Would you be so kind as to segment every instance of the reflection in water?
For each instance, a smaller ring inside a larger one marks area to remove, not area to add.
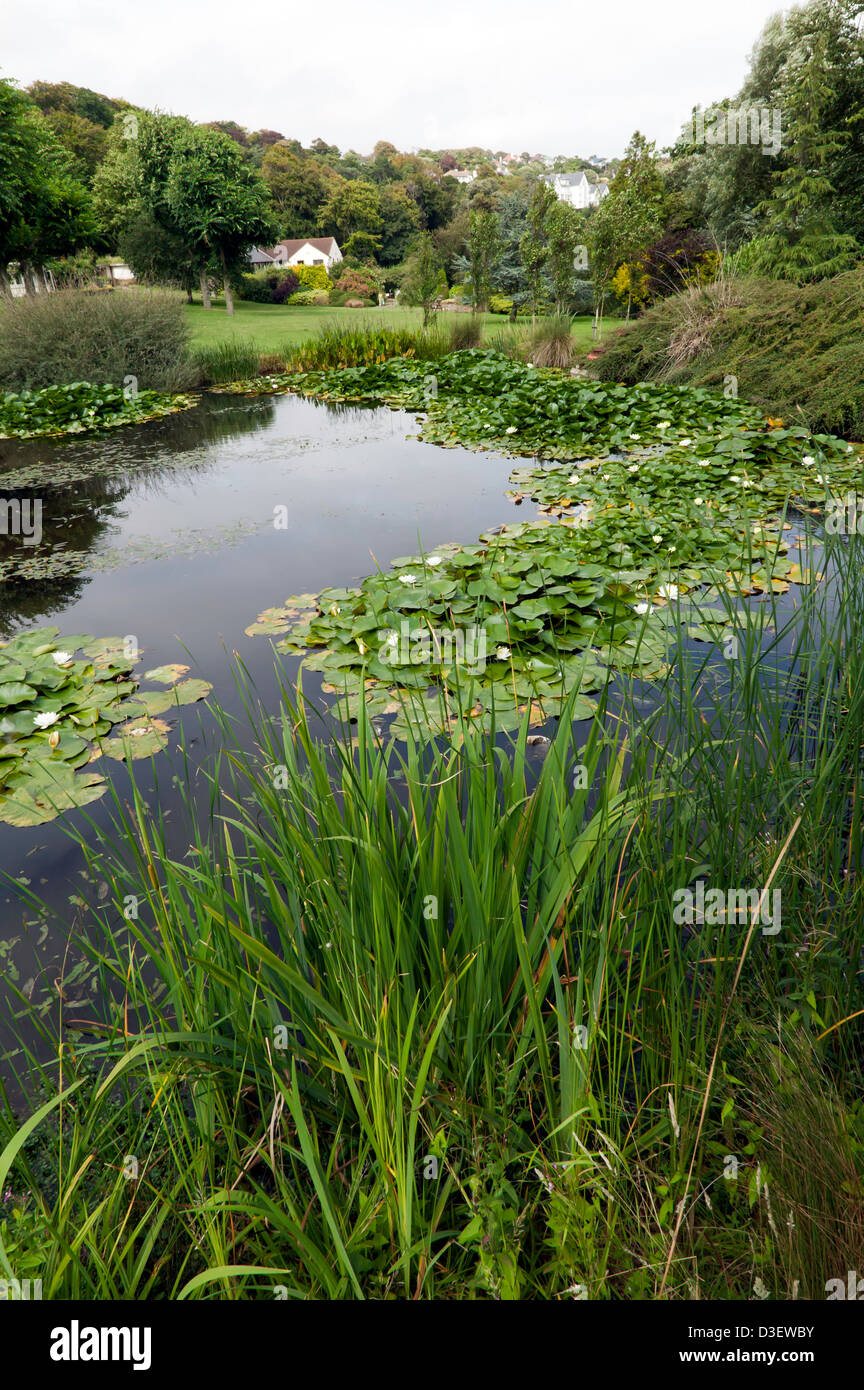
[[[131,488],[156,495],[181,472],[190,481],[201,482],[221,461],[217,445],[270,428],[275,410],[271,400],[234,403],[230,397],[204,396],[197,409],[139,426],[76,440],[0,441],[0,498],[37,507],[40,526],[31,540],[20,535],[0,534],[0,574],[3,580],[0,602],[0,631],[7,636],[22,624],[30,625],[80,598],[86,574]]]

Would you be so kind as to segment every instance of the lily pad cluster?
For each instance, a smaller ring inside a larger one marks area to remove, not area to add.
[[[474,545],[443,544],[429,554],[396,558],[390,570],[367,577],[360,586],[292,596],[284,605],[264,611],[246,633],[276,635],[280,652],[306,652],[303,667],[325,675],[325,691],[336,694],[336,710],[352,719],[363,699],[372,715],[396,715],[391,731],[398,734],[410,722],[438,732],[467,717],[489,728],[494,713],[497,728],[514,727],[528,707],[532,724],[554,716],[570,691],[578,691],[574,717],[590,717],[596,705],[586,696],[603,687],[609,666],[655,676],[662,672],[667,640],[659,624],[649,627],[635,602],[642,573],[613,573],[581,559],[579,532],[564,526],[525,522],[482,535]]]
[[[169,394],[146,390],[127,394],[122,387],[110,384],[100,385],[78,382],[13,393],[0,393],[0,438],[25,438],[99,431],[169,415],[197,404],[196,398],[188,395]]]
[[[587,713],[610,668],[651,678],[663,672],[671,622],[684,621],[697,640],[716,641],[729,616],[707,607],[721,589],[736,595],[785,590],[812,577],[793,557],[783,507],[790,498],[817,506],[864,483],[861,457],[849,443],[763,417],[759,409],[704,389],[652,384],[630,387],[588,382],[528,367],[499,354],[469,350],[430,364],[403,358],[369,366],[270,378],[269,389],[292,389],[334,400],[374,401],[423,411],[426,440],[535,454],[535,465],[513,470],[513,500],[529,497],[541,505],[541,523],[506,526],[472,546],[442,545],[431,555],[400,558],[358,587],[297,596],[263,614],[247,631],[282,636],[281,650],[307,653],[303,665],[323,673],[340,709],[351,717],[364,699],[373,715],[397,715],[394,733],[414,714],[434,732],[467,716],[504,727],[530,706],[532,720],[548,717],[575,686]],[[468,630],[474,632],[474,657],[482,634],[486,659],[480,672],[466,659]]]
[[[0,646],[0,820],[20,827],[47,823],[62,811],[88,804],[102,795],[107,785],[102,775],[84,770],[103,756],[120,759],[145,757],[166,748],[170,726],[157,717],[172,707],[203,699],[212,688],[205,680],[183,679],[189,668],[180,664],[155,668],[144,675],[164,688],[143,692],[132,672],[141,655],[127,651],[126,639],[119,637],[97,639],[85,633],[59,639],[59,628],[44,627],[21,634]]]

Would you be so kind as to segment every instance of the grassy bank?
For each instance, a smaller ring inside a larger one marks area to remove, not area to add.
[[[86,851],[94,901],[75,931],[98,961],[109,1005],[90,1033],[66,1030],[49,1063],[18,1057],[44,1079],[46,1103],[21,1129],[9,1115],[0,1178],[7,1214],[0,1224],[0,1265],[21,1277],[37,1272],[47,1297],[683,1299],[822,1298],[826,1281],[856,1267],[864,1232],[861,990],[864,611],[860,540],[832,541],[825,568],[836,572],[837,594],[807,589],[791,619],[769,598],[743,631],[738,659],[680,651],[647,706],[644,685],[609,694],[586,747],[577,743],[566,707],[542,761],[522,732],[504,747],[468,727],[455,747],[382,749],[360,707],[354,741],[317,742],[315,723],[284,689],[280,717],[265,718],[246,687],[259,755],[234,754],[231,724],[214,776],[210,820],[188,813],[189,854],[172,861],[158,810],[117,804],[118,842]],[[706,910],[698,885],[725,892],[722,915]]]
[[[758,405],[767,414],[856,440],[864,439],[864,269],[802,287],[780,281],[761,281],[725,276],[713,284],[665,298],[609,341],[593,368],[601,380],[629,383],[656,380],[720,388]]]
[[[360,327],[418,330],[422,325],[422,310],[392,307],[386,308],[351,309],[323,307],[293,307],[237,301],[233,318],[227,315],[218,299],[209,312],[198,303],[185,308],[193,346],[211,346],[235,338],[252,343],[261,353],[275,353],[301,343],[323,330],[338,326],[353,329]],[[527,324],[523,319],[513,326],[505,315],[483,314],[482,318],[486,339],[503,331],[523,331]],[[575,319],[573,326],[574,341],[580,346],[590,346],[592,317]],[[460,314],[442,313],[437,318],[446,325],[468,316]],[[606,329],[616,321],[606,319]]]

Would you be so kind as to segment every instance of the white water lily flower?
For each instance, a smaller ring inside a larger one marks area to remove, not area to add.
[[[359,652],[361,656],[365,656],[368,650],[367,646],[361,638],[357,638],[356,642]]]
[[[655,610],[654,605],[645,602],[641,602],[634,605],[633,611],[638,615],[652,614]]]
[[[670,421],[664,421],[658,423],[657,428],[663,430],[670,427],[672,422]]]
[[[341,608],[335,603],[330,605],[329,611],[332,616],[338,616],[341,612]]]
[[[533,362],[529,362],[525,364],[527,368],[532,369],[536,366]]]
[[[745,479],[742,483],[742,488],[752,488],[754,484],[749,480]]]
[[[850,444],[847,444],[846,452],[852,452],[853,450],[853,446],[850,442]]]
[[[741,480],[740,475],[730,475],[730,481],[734,483],[740,482]]]
[[[496,649],[495,656],[497,660],[507,660],[511,655],[511,649],[506,646],[500,646]]]
[[[601,474],[601,479],[605,482],[609,482],[610,480],[610,475],[605,474]]]
[[[684,438],[679,441],[679,447],[687,447],[692,444],[692,440],[689,438]]]
[[[567,480],[569,484],[579,483],[581,480],[578,474],[573,474]]]
[[[34,715],[33,720],[35,727],[41,730],[48,728],[58,721],[60,715],[55,712],[41,712]]]
[[[506,429],[505,433],[509,435],[518,432],[517,426],[511,426]]]
[[[632,440],[640,440],[640,435],[636,433],[631,433],[628,437]]]
[[[702,460],[697,462],[698,466],[703,467],[710,467],[710,460]]]
[[[442,557],[437,555],[433,555],[428,557],[426,563],[430,566],[436,566],[442,564]]]
[[[675,552],[677,549],[677,547],[671,544],[668,548],[669,552]]]
[[[813,456],[808,455],[803,457],[802,461],[803,465],[809,467],[814,465],[815,461]]]
[[[674,584],[664,584],[659,587],[658,592],[659,596],[668,600],[673,600],[678,598],[679,594],[679,587]]]
[[[416,584],[417,580],[415,575],[411,573],[407,573],[399,576],[399,581],[404,584],[410,586]]]
[[[628,472],[633,473],[639,471],[640,464],[633,464],[628,466]]]
[[[72,653],[62,650],[52,652],[52,660],[60,667],[72,661]]]
[[[705,504],[704,499],[700,497],[694,498],[694,505],[701,506]]]
[[[652,540],[655,544],[659,544],[662,540],[662,534],[656,534],[652,536]]]

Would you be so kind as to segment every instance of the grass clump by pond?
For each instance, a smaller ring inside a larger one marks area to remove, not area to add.
[[[732,278],[665,298],[611,339],[592,368],[600,380],[630,383],[652,380],[721,388],[734,377],[739,394],[771,414],[802,424],[811,430],[830,431],[855,440],[864,439],[864,269],[860,268],[801,288],[779,280],[765,281]]]
[[[183,392],[194,383],[194,371],[189,351],[189,329],[180,300],[170,292],[133,289],[108,291],[65,289],[51,293],[5,301],[0,306],[0,390],[11,392],[84,382],[125,386],[133,379],[139,391]]]
[[[21,827],[44,824],[70,808],[86,805],[103,795],[108,785],[99,772],[84,771],[103,755],[121,760],[148,756],[167,747],[169,724],[155,717],[171,708],[204,698],[213,688],[203,680],[178,680],[189,668],[182,666],[156,668],[145,675],[169,688],[143,692],[132,672],[141,654],[129,651],[123,637],[96,638],[84,633],[58,640],[58,627],[34,628],[0,645],[0,821]],[[119,724],[115,737],[105,737]],[[82,658],[75,660],[74,653],[81,649]]]
[[[62,1028],[62,1063],[18,1057],[43,1077],[45,1100],[23,1124],[7,1109],[0,1189],[11,1194],[0,1222],[0,1261],[7,1273],[37,1268],[46,1298],[229,1298],[678,1299],[823,1298],[826,1281],[855,1267],[864,1232],[861,954],[864,943],[861,727],[864,720],[864,598],[859,537],[828,545],[837,590],[804,589],[795,614],[755,613],[735,662],[678,649],[647,711],[642,686],[606,693],[586,744],[578,743],[567,707],[540,761],[526,726],[505,743],[466,725],[462,745],[382,747],[361,709],[355,742],[323,739],[286,689],[279,718],[265,717],[243,685],[259,748],[254,758],[235,748],[229,719],[206,818],[188,806],[189,854],[172,859],[160,810],[116,802],[117,840],[85,849],[93,898],[75,933],[99,967],[106,1005],[90,1027]],[[683,918],[675,904],[688,889],[698,907]],[[721,913],[697,905],[720,889]]]

